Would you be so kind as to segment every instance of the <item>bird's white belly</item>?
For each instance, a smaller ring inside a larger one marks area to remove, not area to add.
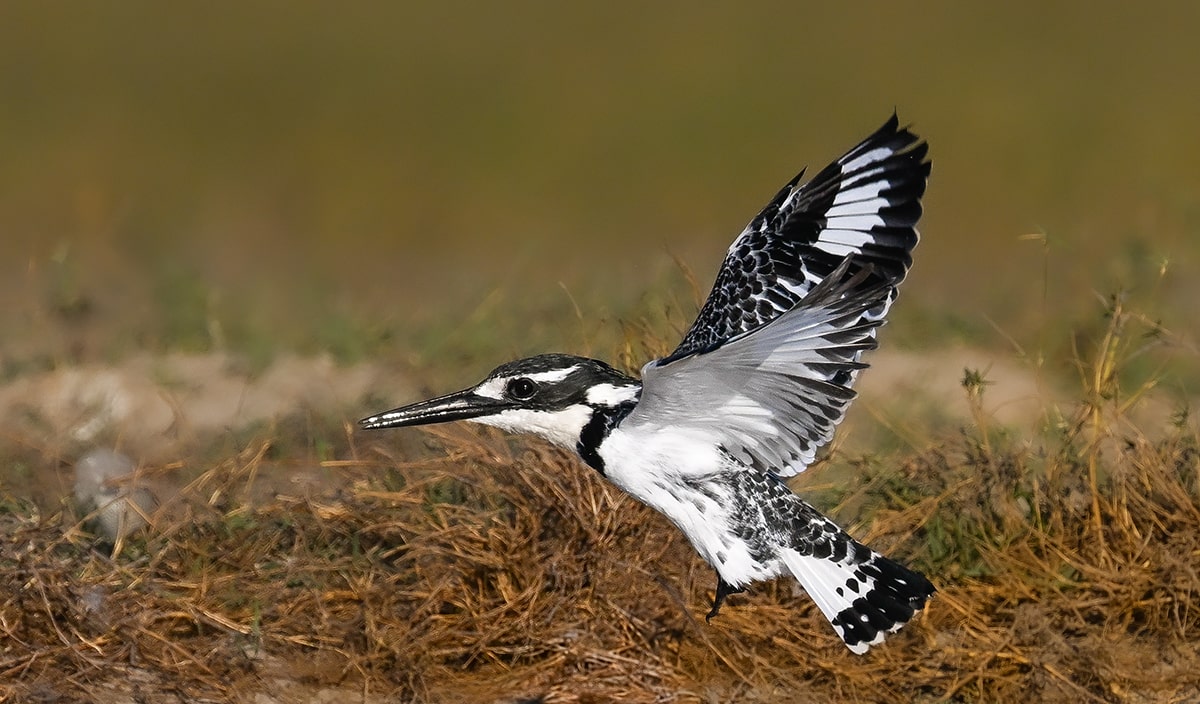
[[[681,435],[627,433],[618,428],[613,431],[600,448],[607,478],[630,495],[666,516],[682,531],[699,554],[731,585],[738,586],[775,576],[783,569],[778,559],[765,564],[753,558],[745,541],[739,537],[732,522],[729,507],[733,504],[728,483],[719,481],[720,474],[748,470],[733,464],[716,448],[702,438],[690,439]]]

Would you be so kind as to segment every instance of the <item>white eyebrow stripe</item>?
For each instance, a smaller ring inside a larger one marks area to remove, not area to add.
[[[566,378],[573,372],[578,369],[580,365],[574,365],[567,368],[521,375],[513,378],[527,378],[534,381],[541,382],[554,382],[561,381]]]

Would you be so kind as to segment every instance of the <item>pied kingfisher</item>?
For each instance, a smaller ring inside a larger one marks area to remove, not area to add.
[[[718,574],[709,620],[717,614],[725,598],[752,583],[788,572],[800,582],[850,650],[860,655],[908,622],[936,591],[924,576],[862,545],[792,491],[783,482],[813,463],[856,395],[852,389],[865,351],[876,348],[876,334],[909,268],[930,167],[926,144],[892,117],[880,129],[801,186],[803,171],[780,191],[733,242],[698,317],[672,355],[646,363],[638,381],[597,360],[561,354],[542,355],[503,364],[472,388],[374,415],[359,422],[364,429],[377,429],[466,420],[539,436],[571,450],[617,486],[670,519]]]

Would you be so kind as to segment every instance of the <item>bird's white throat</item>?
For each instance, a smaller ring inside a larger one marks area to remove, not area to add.
[[[474,419],[475,422],[495,427],[508,432],[531,433],[546,439],[558,446],[569,449],[574,449],[586,424],[591,421],[593,410],[585,404],[576,404],[560,410],[550,411],[527,409],[510,409],[494,415]]]

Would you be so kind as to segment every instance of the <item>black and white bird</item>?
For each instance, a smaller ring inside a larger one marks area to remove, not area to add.
[[[788,488],[783,480],[808,468],[844,417],[866,351],[876,348],[876,334],[910,266],[930,165],[926,144],[892,117],[879,130],[800,186],[803,171],[780,191],[733,242],[699,316],[673,354],[645,364],[639,381],[597,360],[561,354],[542,355],[503,364],[472,388],[377,414],[359,422],[364,429],[380,429],[464,420],[540,436],[577,454],[617,486],[670,519],[718,574],[709,620],[717,614],[725,598],[752,583],[789,573],[799,581],[851,651],[861,654],[907,623],[936,591],[924,576],[862,545]]]

